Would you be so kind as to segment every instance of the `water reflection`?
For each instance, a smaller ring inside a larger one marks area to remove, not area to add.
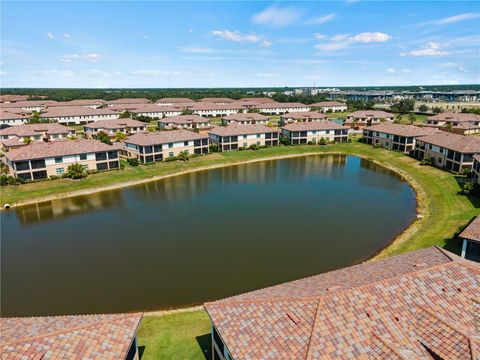
[[[84,196],[79,196],[48,201],[26,206],[19,207],[14,210],[20,223],[24,226],[32,225],[73,216],[88,212],[121,206],[123,201],[122,191],[106,191]]]

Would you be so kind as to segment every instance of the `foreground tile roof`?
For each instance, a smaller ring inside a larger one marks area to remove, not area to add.
[[[2,109],[1,111],[0,109],[0,120],[4,120],[21,119],[27,119],[31,116],[24,113],[23,115],[17,112],[13,111],[7,111]],[[10,109],[8,110],[12,110],[14,109]]]
[[[442,131],[437,133],[420,137],[417,139],[427,143],[432,144],[441,147],[464,153],[480,153],[480,138],[473,136],[466,136]]]
[[[445,359],[480,359],[480,265],[460,258],[439,248],[428,248],[378,261],[370,262],[205,304],[208,314],[234,359],[434,359],[426,348]]]
[[[110,151],[117,150],[113,146],[105,144],[97,140],[83,139],[79,139],[77,140],[61,140],[49,142],[33,142],[28,145],[18,149],[13,149],[6,153],[5,154],[6,158],[12,161],[17,161],[35,159],[39,159],[51,157],[56,157],[70,155],[75,155],[87,153]]]
[[[14,135],[19,137],[32,136],[41,134],[45,133],[50,134],[59,134],[70,133],[74,132],[74,129],[57,123],[36,123],[32,124],[28,124],[18,125],[6,128],[0,130],[0,136],[10,136]]]
[[[479,242],[480,242],[480,216],[478,216],[460,233],[459,237]],[[476,161],[480,160],[480,158],[478,155],[474,157],[478,160]]]
[[[209,133],[220,136],[230,136],[243,135],[263,133],[269,133],[280,132],[277,129],[268,127],[268,126],[260,124],[250,124],[246,125],[242,124],[234,124],[236,123],[226,126],[222,126],[216,127],[209,131]]]
[[[363,130],[366,130],[380,132],[401,136],[411,137],[414,136],[423,136],[440,132],[438,129],[429,127],[421,127],[413,125],[405,125],[390,123],[382,123],[384,124],[379,124],[367,127]]]
[[[209,137],[206,135],[201,135],[192,131],[184,130],[171,130],[167,131],[160,131],[154,132],[140,133],[133,135],[129,137],[124,142],[142,146],[156,145],[167,143],[186,141],[202,139],[206,139]]]
[[[60,316],[0,318],[1,331],[0,336],[0,351],[2,360],[39,359],[99,359],[112,360],[125,359],[143,314],[103,314],[101,315]]]
[[[286,125],[281,128],[290,131],[299,131],[322,130],[334,130],[349,129],[341,125],[332,121],[325,120],[325,121],[302,122],[292,123]]]

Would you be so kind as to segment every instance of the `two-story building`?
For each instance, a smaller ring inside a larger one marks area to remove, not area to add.
[[[325,101],[316,103],[310,105],[312,109],[318,109],[319,111],[326,112],[340,112],[347,111],[347,105],[344,103],[336,101]]]
[[[145,116],[149,117],[153,119],[160,119],[164,117],[176,116],[181,115],[182,111],[181,109],[174,107],[166,106],[162,106],[155,104],[141,104],[143,105],[138,105],[133,109],[128,109],[129,112],[137,116]]]
[[[86,137],[91,138],[96,138],[99,132],[104,132],[112,138],[119,132],[126,135],[131,135],[136,133],[141,132],[147,131],[147,127],[146,123],[129,118],[120,118],[122,119],[109,120],[105,120],[93,122],[88,124],[84,126],[84,132]]]
[[[348,141],[348,128],[331,121],[326,120],[322,121],[303,122],[289,123],[281,128],[282,134],[285,137],[290,140],[290,144],[296,144],[319,143],[322,138],[329,142],[335,141],[336,142],[344,142]]]
[[[425,126],[436,127],[440,129],[459,134],[464,135],[468,135],[480,133],[480,115],[471,113],[454,113],[456,112],[445,112],[429,117],[425,121]]]
[[[245,108],[243,106],[236,103],[220,104],[211,103],[199,102],[188,108],[195,114],[202,116],[209,117],[213,117],[226,116],[232,114],[240,113],[245,111]]]
[[[20,112],[4,110],[5,109],[0,109],[0,129],[11,126],[15,126],[25,124],[31,116],[31,114],[24,111]]]
[[[3,148],[7,150],[27,145],[32,142],[63,140],[70,138],[75,135],[75,130],[57,123],[37,123],[33,124],[26,124],[9,127],[0,130],[0,140]]]
[[[210,119],[197,115],[177,115],[179,116],[174,116],[162,118],[157,121],[159,129],[191,129],[206,130],[211,128]]]
[[[478,216],[459,234],[459,238],[462,239],[462,248],[461,255],[462,257],[472,261],[480,262],[480,216]]]
[[[236,100],[230,98],[222,97],[206,97],[201,99],[200,98],[199,102],[214,103],[214,104],[223,105],[229,104],[235,102]]]
[[[232,125],[216,127],[209,131],[210,139],[212,143],[218,144],[221,151],[225,151],[236,150],[240,148],[247,148],[253,145],[262,146],[276,146],[279,142],[279,130],[263,125],[248,125],[232,124]]]
[[[194,100],[187,98],[162,98],[156,101],[156,103],[157,105],[162,106],[167,106],[171,107],[176,106],[183,103],[185,104],[188,103],[194,103]]]
[[[457,173],[465,169],[472,169],[473,163],[473,156],[480,153],[480,137],[460,135],[441,131],[431,135],[419,137],[416,140],[414,156],[420,160],[425,159],[430,159],[433,165]]]
[[[390,113],[384,111],[378,110],[363,110],[361,111],[356,111],[348,114],[344,125],[348,126],[354,129],[361,129],[373,125],[386,122],[394,122],[394,115]]]
[[[266,102],[258,104],[254,108],[260,111],[261,113],[271,115],[279,115],[294,112],[303,112],[310,111],[310,106],[300,103],[282,103],[271,101],[273,102]]]
[[[52,176],[60,176],[67,172],[68,166],[76,163],[80,164],[87,170],[97,170],[99,171],[117,169],[119,168],[119,160],[118,147],[107,145],[97,140],[85,139],[78,140],[67,140],[47,142],[34,142],[29,145],[18,148],[5,153],[6,162],[12,175],[26,181],[46,179]]]
[[[301,122],[318,121],[322,121],[327,120],[327,116],[317,111],[309,111],[305,112],[300,112],[288,113],[280,116],[280,123],[281,125],[285,125],[290,123]]]
[[[433,134],[439,132],[440,130],[434,128],[414,126],[415,125],[405,125],[390,123],[384,123],[370,126],[363,129],[363,140],[365,143],[383,147],[387,149],[398,151],[408,154],[414,151],[415,147],[415,141],[417,137]]]
[[[192,131],[184,130],[173,130],[167,131],[140,133],[131,136],[125,140],[125,147],[121,152],[130,158],[137,158],[143,164],[161,161],[169,157],[177,157],[181,152],[186,152],[191,155],[194,154],[207,154],[209,151],[209,139],[207,135],[198,134]]]
[[[148,104],[152,102],[148,99],[144,98],[123,98],[119,99],[113,100],[106,102],[107,106],[126,106],[135,105]]]
[[[237,124],[246,125],[259,124],[266,125],[269,123],[269,119],[267,116],[257,113],[240,113],[236,114],[232,114],[227,116],[222,117],[222,122],[224,125]]]
[[[118,118],[118,113],[107,108],[94,109],[82,106],[67,106],[65,107],[49,107],[45,112],[40,114],[40,118],[44,119],[62,124],[69,125],[88,124],[86,123],[102,120],[112,120]]]
[[[480,184],[480,154],[477,154],[473,156],[473,162],[472,169],[473,173],[472,174],[474,179],[479,186]]]

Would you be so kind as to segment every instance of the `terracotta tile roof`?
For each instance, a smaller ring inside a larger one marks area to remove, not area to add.
[[[10,111],[1,110],[0,113],[0,120],[15,119],[27,119],[31,116],[30,115],[24,114],[24,115]]]
[[[364,130],[371,131],[381,132],[394,135],[409,137],[415,136],[415,137],[419,136],[423,136],[440,132],[438,129],[429,127],[421,127],[413,125],[405,125],[390,123],[385,123],[381,124],[378,124],[371,126],[365,128]]]
[[[157,99],[156,103],[185,103],[194,102],[192,99],[188,98],[162,98],[158,100]]]
[[[417,139],[423,142],[431,144],[452,150],[464,153],[480,153],[480,138],[472,136],[466,136],[442,131],[435,134],[423,136]]]
[[[64,106],[62,107],[49,107],[45,112],[40,115],[43,119],[44,118],[67,117],[78,116],[105,115],[117,115],[117,113],[107,108],[94,109],[82,106]]]
[[[73,133],[75,130],[69,127],[56,123],[36,123],[34,124],[26,124],[13,126],[6,128],[0,130],[0,136],[17,136],[19,137],[32,136],[44,134],[58,134]]]
[[[479,242],[480,242],[480,216],[478,216],[460,233],[459,237]],[[475,157],[477,161],[480,161],[480,156],[476,155]]]
[[[258,113],[238,113],[236,114],[232,114],[225,116],[222,117],[222,119],[232,121],[252,121],[250,120],[257,121],[265,121],[270,119],[266,116]]]
[[[302,122],[292,123],[286,125],[281,128],[290,131],[299,131],[322,130],[334,130],[349,129],[341,125],[332,121],[325,120],[325,121]]]
[[[346,116],[349,117],[362,119],[365,118],[392,118],[395,116],[392,114],[384,111],[372,110],[363,110],[361,111],[356,111],[351,113]]]
[[[216,97],[207,97],[199,100],[200,102],[217,103],[230,103],[235,102],[235,100],[230,98],[222,97],[214,98]]]
[[[106,101],[101,99],[77,99],[79,100],[74,100],[63,102],[56,102],[58,103],[49,104],[49,107],[64,106],[76,106],[97,105],[101,105],[106,103]]]
[[[381,260],[370,262],[205,304],[205,308],[217,330],[234,359],[433,359],[424,346],[447,359],[477,359],[480,342],[479,294],[480,284],[480,265],[460,258],[439,248],[429,248]]]
[[[6,94],[8,95],[0,95],[0,102],[13,101],[23,101],[28,100],[29,96],[27,95],[12,95]]]
[[[445,112],[432,116],[427,118],[427,120],[440,121],[447,121],[462,122],[467,121],[473,122],[479,122],[480,120],[480,115],[467,113]]]
[[[15,359],[99,359],[112,360],[125,359],[134,338],[143,314],[103,314],[101,315],[57,316],[14,318],[0,318],[1,329],[0,340],[0,351],[4,360]]]
[[[150,103],[152,102],[148,99],[144,98],[120,98],[122,99],[110,100],[112,101],[107,101],[107,104],[115,105],[122,104],[145,104]]]
[[[1,139],[0,142],[2,145],[3,146],[9,148],[9,147],[13,147],[26,146],[27,144],[23,142],[23,139],[15,138],[10,138],[8,139]]]
[[[255,107],[258,109],[269,109],[274,108],[272,109],[279,108],[307,108],[311,107],[308,105],[296,102],[285,103],[271,102],[265,102],[267,103],[260,104]]]
[[[319,119],[323,120],[327,118],[324,114],[317,111],[303,111],[305,112],[301,112],[289,113],[281,116],[281,118],[286,119],[300,120],[303,121],[311,119]]]
[[[1,102],[0,107],[12,107],[16,108],[27,107],[33,107],[46,106],[53,105],[59,102],[51,100],[28,100],[26,101],[20,101],[13,103],[2,103]]]
[[[196,103],[189,107],[192,111],[196,111],[221,110],[240,110],[245,108],[241,105],[237,103],[223,104],[208,103],[204,102],[199,102],[201,103]]]
[[[160,144],[176,142],[195,140],[200,139],[208,139],[208,135],[201,135],[192,131],[184,130],[172,130],[170,131],[159,131],[155,132],[139,133],[131,136],[126,139],[124,143],[129,143],[142,146],[156,145]]]
[[[245,102],[249,102],[264,103],[274,102],[276,101],[271,98],[267,97],[255,97],[251,98],[242,98],[237,101]]]
[[[133,109],[128,110],[132,113],[158,113],[175,112],[179,112],[179,109],[175,107],[167,106],[161,106],[157,104],[143,104],[135,106]]]
[[[207,118],[197,115],[177,115],[179,116],[175,116],[167,117],[163,119],[159,119],[158,122],[167,123],[183,124],[196,123],[202,123],[209,122],[211,121]]]
[[[108,129],[115,129],[129,127],[146,127],[146,123],[129,118],[121,118],[123,119],[105,120],[101,120],[89,123],[83,126],[87,128],[97,129],[101,128]]]
[[[221,126],[211,129],[208,134],[212,134],[220,136],[230,136],[243,135],[263,133],[270,133],[279,132],[279,129],[271,128],[265,125],[259,124],[244,125],[242,124],[232,124],[227,126]]]
[[[342,106],[346,106],[346,104],[341,102],[333,101],[322,101],[324,102],[313,103],[315,104],[310,104],[311,107],[325,107]]]
[[[90,153],[116,150],[111,146],[103,143],[97,140],[83,139],[76,140],[61,140],[49,142],[33,142],[30,144],[19,149],[14,149],[4,154],[10,161],[17,161],[35,159],[40,159],[50,157],[54,157],[70,155],[76,155],[86,153]]]
[[[475,125],[473,122],[463,121],[464,122],[459,122],[452,126],[453,129],[460,129],[464,130],[479,129],[480,127],[480,123],[479,125]]]

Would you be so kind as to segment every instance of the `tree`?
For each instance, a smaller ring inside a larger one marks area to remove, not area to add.
[[[97,139],[102,142],[106,144],[110,145],[112,144],[108,135],[108,134],[103,131],[99,131],[97,134]]]
[[[402,119],[402,115],[400,114],[398,114],[395,116],[394,123],[398,124],[398,122],[399,124]]]
[[[27,145],[30,144],[31,144],[32,140],[30,137],[23,137],[22,142]]]
[[[408,119],[410,124],[413,124],[415,122],[416,118],[414,114],[409,114]]]
[[[32,123],[30,124],[39,123],[48,123],[51,121],[44,119],[43,120],[40,116],[40,113],[36,111],[34,111],[31,116],[28,120],[27,123]]]
[[[448,132],[453,132],[453,127],[452,123],[448,123],[445,127],[445,130]]]
[[[441,108],[437,106],[433,108],[432,107],[432,111],[434,114],[438,114],[443,112],[442,108]]]
[[[468,195],[472,193],[475,189],[475,183],[472,181],[465,181],[462,186],[462,190],[463,194]]]
[[[215,143],[211,143],[213,144],[210,144],[209,149],[210,152],[219,152],[220,148],[219,150],[219,145]]]
[[[189,159],[189,152],[186,150],[182,151],[181,151],[178,156],[178,159],[182,161],[188,161]]]
[[[132,118],[132,114],[128,111],[126,110],[122,112],[121,112],[119,116],[119,118]]]
[[[414,110],[415,103],[415,99],[402,99],[397,102],[391,106],[391,110],[395,112],[398,112],[404,114],[408,113]]]
[[[183,108],[181,115],[193,115],[193,111],[190,109],[186,109],[188,108],[184,109]]]
[[[68,166],[66,174],[66,178],[67,177],[71,179],[80,179],[85,178],[87,177],[87,173],[86,169],[80,164],[76,163]]]
[[[118,142],[125,140],[127,136],[125,136],[127,135],[119,130],[117,130],[117,132],[115,134],[115,140]]]
[[[427,112],[428,110],[428,106],[424,104],[423,104],[419,106],[419,111],[423,113]]]
[[[318,144],[321,145],[327,145],[328,143],[327,139],[323,137],[322,136],[319,140]]]

